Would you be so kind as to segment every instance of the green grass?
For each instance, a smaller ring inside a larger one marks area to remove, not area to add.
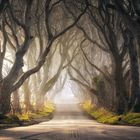
[[[127,114],[122,116],[122,119],[123,121],[128,123],[129,124],[136,125],[140,125],[140,113],[129,113]]]
[[[34,112],[29,112],[24,114],[20,114],[10,115],[10,114],[6,116],[5,115],[5,119],[0,120],[0,129],[12,127],[18,126],[22,123],[21,122],[27,125],[33,124],[36,120],[37,122],[37,119],[41,119],[43,117],[47,117],[45,118],[51,119],[52,115],[52,114],[54,111],[54,106],[53,104],[48,102],[49,103],[46,103],[44,108],[40,111],[33,113]]]
[[[42,117],[46,117],[53,113],[54,111],[54,105],[52,103],[48,102],[47,102],[42,110],[39,111],[34,113],[33,112],[25,113],[27,114],[18,115],[19,119],[23,121],[29,121],[33,119],[37,119]]]
[[[117,115],[114,113],[107,110],[103,108],[98,108],[91,103],[91,101],[85,101],[82,105],[82,107],[88,114],[99,122],[101,123],[110,124],[120,124],[135,125],[140,126],[140,113],[129,113],[125,115]]]

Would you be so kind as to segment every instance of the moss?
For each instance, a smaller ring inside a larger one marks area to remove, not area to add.
[[[137,119],[133,119],[129,121],[129,124],[140,125],[140,118],[135,118]]]
[[[129,113],[125,115],[123,115],[122,120],[127,123],[129,124],[140,125],[140,113],[135,113],[131,112],[133,113]]]
[[[103,116],[99,118],[98,121],[99,122],[109,124],[118,124],[119,116]]]
[[[93,108],[93,106],[91,102],[91,100],[87,100],[87,101],[82,104],[81,103],[82,108],[88,112],[89,114],[90,112]]]
[[[114,113],[107,110],[103,108],[98,108],[94,105],[92,105],[91,101],[85,101],[82,105],[83,109],[91,116],[99,122],[101,123],[110,124],[121,124],[140,125],[140,113],[129,113],[125,115],[117,115]]]
[[[3,119],[1,123],[5,124],[12,123],[12,120],[9,118],[5,118],[7,119]]]
[[[94,81],[95,86],[97,89],[98,90],[102,89],[101,88],[102,85],[105,89],[105,81],[101,75],[97,75],[99,76],[93,78],[93,83]]]
[[[0,124],[14,124],[19,123],[20,120],[19,119],[16,115],[12,115],[8,114],[9,115],[3,116],[4,117],[0,119]]]
[[[29,114],[23,114],[18,116],[20,120],[25,121],[31,120],[29,118]]]
[[[125,121],[128,121],[133,119],[140,118],[140,113],[129,113],[125,115],[124,115],[122,119]]]
[[[29,121],[33,119],[41,118],[42,117],[46,117],[52,113],[54,112],[54,105],[52,103],[48,102],[47,102],[42,110],[39,111],[34,113],[31,112],[24,114],[18,116],[20,120],[25,121]]]
[[[120,116],[118,116],[114,114],[113,113],[106,110],[102,108],[97,108],[99,109],[92,110],[90,114],[91,116],[95,118],[98,122],[110,124],[117,124]]]
[[[45,117],[46,119],[50,119],[52,118],[52,114],[54,111],[54,105],[51,103],[46,103],[44,108],[40,111],[33,113],[34,112],[30,112],[20,115],[22,114],[11,115],[5,116],[1,116],[0,123],[0,129],[12,127],[26,125],[31,125],[41,121],[43,117],[44,118]]]

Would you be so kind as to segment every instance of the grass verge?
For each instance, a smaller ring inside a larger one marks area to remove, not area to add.
[[[40,111],[36,112],[32,113],[34,112],[30,112],[21,114],[10,115],[4,116],[0,116],[0,129],[2,129],[12,127],[22,126],[26,126],[38,123],[52,119],[54,110],[55,110],[54,107],[55,106],[51,103],[46,103],[44,108]]]
[[[109,111],[103,108],[98,108],[93,105],[90,100],[88,101],[86,101],[81,105],[84,110],[94,119],[98,121],[97,122],[108,124],[113,124],[111,125],[116,124],[127,125],[140,126],[140,113],[136,113],[130,112],[132,113],[128,113],[125,115],[116,115],[116,114]]]

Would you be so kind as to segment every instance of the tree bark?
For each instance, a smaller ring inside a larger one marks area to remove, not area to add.
[[[115,75],[114,73],[115,87],[116,99],[115,108],[115,112],[119,114],[123,114],[123,113],[127,112],[127,107],[128,109],[127,104],[127,92],[125,86],[124,78],[123,77],[122,62],[119,58],[117,58],[115,64],[116,64],[115,67]]]
[[[127,37],[128,41],[128,47],[129,53],[130,63],[131,79],[131,94],[129,107],[135,112],[140,112],[140,93],[139,78],[139,73],[138,60],[138,56],[137,52],[136,45],[134,45],[134,39],[132,34],[131,31],[128,30],[127,33],[128,39]]]
[[[19,102],[20,99],[19,98],[18,91],[15,91],[13,94],[12,92],[13,102],[12,106],[14,115],[16,113],[20,113],[21,115],[21,111],[20,100]]]
[[[11,110],[11,95],[7,90],[6,88],[3,88],[0,93],[0,113],[2,114],[6,114],[10,112]]]
[[[39,111],[43,109],[44,105],[44,98],[45,98],[44,94],[39,93],[39,94],[36,95],[36,111]]]
[[[25,112],[31,111],[33,109],[31,103],[30,99],[31,97],[31,93],[29,88],[28,81],[25,81],[23,85],[24,89],[24,102],[25,108]]]

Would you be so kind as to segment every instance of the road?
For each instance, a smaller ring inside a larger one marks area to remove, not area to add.
[[[60,104],[56,106],[56,111],[53,119],[49,121],[34,125],[25,127],[19,127],[2,130],[0,132],[0,140],[51,140],[140,140],[140,127],[124,126],[120,126],[106,125],[95,122],[97,121],[92,120],[83,113],[79,107],[75,104],[67,104],[69,105],[64,104]]]

